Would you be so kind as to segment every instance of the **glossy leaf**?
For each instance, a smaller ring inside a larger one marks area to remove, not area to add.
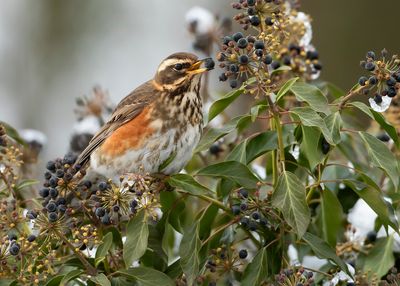
[[[225,159],[227,161],[235,161],[239,162],[243,164],[247,164],[247,156],[246,152],[247,146],[247,139],[246,139],[242,141],[242,142],[235,146],[233,150],[229,153]]]
[[[199,176],[205,176],[214,177],[225,178],[229,179],[246,188],[253,189],[255,188],[258,181],[259,181],[257,177],[251,172],[247,166],[238,162],[234,161],[227,161],[219,163],[212,165],[210,165],[198,171],[196,175]]]
[[[143,256],[146,251],[148,243],[149,231],[147,221],[147,216],[144,210],[142,210],[135,215],[128,223],[127,228],[127,236],[126,241],[123,248],[123,258],[126,266],[129,267],[131,266],[133,262]]]
[[[254,137],[249,140],[248,141],[246,148],[246,156],[247,164],[248,164],[260,156],[270,151],[275,150],[278,148],[278,140],[276,131],[267,131],[265,132],[260,134]]]
[[[208,149],[215,141],[231,132],[235,130],[240,121],[243,117],[241,116],[233,119],[222,128],[212,128],[207,131],[202,137],[195,150],[194,149],[194,153],[202,151]]]
[[[342,233],[342,229],[343,221],[344,216],[342,207],[338,199],[334,193],[328,189],[324,189],[321,193],[322,225],[323,236],[325,241],[329,243],[330,246],[335,247],[337,242],[338,234]]]
[[[325,96],[320,89],[315,86],[302,82],[297,82],[292,85],[290,89],[299,101],[303,102],[307,102],[311,108],[317,112],[322,112],[328,115],[330,112],[327,100]]]
[[[382,223],[387,226],[391,226],[393,229],[398,230],[398,223],[396,218],[389,209],[389,205],[384,200],[380,190],[374,188],[369,186],[364,183],[359,181],[349,180],[343,180],[343,183],[349,187],[361,198],[371,207],[378,216]]]
[[[76,278],[81,275],[84,271],[79,269],[75,269],[77,270],[73,270],[66,274],[62,279],[59,284],[60,286],[64,286],[70,281]]]
[[[192,285],[199,271],[199,266],[200,262],[199,253],[201,246],[201,242],[199,238],[199,224],[200,223],[196,222],[185,231],[183,236],[179,250],[180,259],[180,263],[184,273],[185,273],[188,285]]]
[[[247,285],[252,286],[261,285],[262,282],[267,279],[268,275],[268,264],[273,262],[268,260],[267,249],[266,247],[261,248],[253,259],[251,263],[248,264],[244,272],[243,277],[241,281],[241,285]]]
[[[342,121],[341,117],[340,112],[337,112],[333,113],[324,118],[325,123],[329,131],[332,136],[332,139],[335,144],[339,144],[341,141],[341,137],[340,132],[342,125]]]
[[[154,269],[145,267],[138,267],[136,268],[132,268],[118,271],[118,273],[122,275],[131,279],[133,279],[139,283],[139,285],[146,286],[153,286],[157,285],[159,286],[163,285],[168,286],[174,286],[175,284],[170,277],[163,273]]]
[[[284,171],[279,178],[272,196],[272,204],[280,210],[281,210],[286,221],[293,229],[300,238],[307,230],[310,220],[310,211],[306,202],[306,190],[302,183],[295,174],[287,171]]]
[[[209,122],[222,112],[235,100],[244,92],[244,88],[241,88],[234,90],[225,95],[224,97],[215,101],[211,106],[209,110],[208,117],[208,122]]]
[[[321,133],[319,129],[315,127],[301,126],[302,130],[302,140],[300,145],[300,149],[301,155],[305,157],[308,161],[311,170],[315,168],[316,165],[320,164],[324,160],[324,156],[318,143]]]
[[[98,284],[95,285],[104,286],[111,286],[111,282],[110,282],[105,274],[101,273],[97,275],[96,276],[91,278],[90,280]]]
[[[399,181],[399,175],[400,173],[397,159],[392,152],[388,149],[386,145],[378,139],[370,134],[365,132],[358,132],[366,145],[368,152],[370,158],[373,165],[383,170],[389,177],[395,186],[396,189],[398,189]]]
[[[291,112],[299,117],[300,120],[303,125],[311,127],[315,127],[319,128],[322,133],[327,141],[329,143],[332,145],[336,145],[332,138],[332,135],[326,125],[325,122],[318,113],[313,110],[309,107],[300,107],[298,108],[293,108]]]
[[[365,260],[364,268],[364,272],[369,272],[372,276],[376,275],[376,277],[380,278],[386,274],[393,267],[395,263],[395,259],[393,253],[393,247],[394,239],[392,235],[384,238],[380,238],[373,247],[368,254]]]
[[[99,263],[103,261],[106,256],[112,245],[113,239],[113,234],[110,232],[103,237],[102,242],[103,243],[98,246],[95,256],[95,266],[97,267]]]
[[[252,107],[250,111],[251,119],[252,123],[253,122],[257,119],[257,117],[260,113],[261,112],[266,110],[268,106],[264,104],[259,104],[257,105]]]
[[[276,100],[276,102],[287,93],[298,80],[299,78],[297,77],[289,79],[282,87],[281,87],[276,96],[275,102]]]
[[[191,175],[185,174],[174,174],[176,175],[171,175],[168,180],[168,182],[171,186],[182,190],[189,193],[196,195],[200,195],[211,194],[211,191],[206,187],[202,185],[194,179]]]
[[[335,250],[328,245],[325,241],[316,236],[308,232],[304,234],[303,239],[312,249],[316,255],[320,258],[323,258],[328,259],[335,263],[337,265],[344,271],[351,275],[346,265],[336,254]]]
[[[370,117],[371,119],[376,121],[381,127],[392,139],[395,143],[398,149],[399,147],[400,149],[400,140],[396,129],[392,125],[388,123],[382,114],[373,110],[373,109],[369,107],[365,104],[357,101],[355,102],[348,103],[348,104],[357,108],[364,113]]]

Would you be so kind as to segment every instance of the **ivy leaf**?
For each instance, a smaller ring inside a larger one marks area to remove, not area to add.
[[[300,107],[298,108],[293,108],[291,112],[299,117],[300,120],[303,125],[311,127],[316,127],[320,129],[328,143],[332,145],[336,145],[332,138],[332,135],[326,125],[325,122],[318,113],[313,110],[309,107]]]
[[[58,285],[63,286],[64,286],[70,281],[76,278],[81,275],[84,271],[79,269],[77,269],[69,272],[64,276]]]
[[[337,111],[337,112],[331,114],[324,118],[325,123],[329,131],[332,136],[332,139],[335,144],[339,144],[341,141],[340,128],[341,130],[342,125],[342,121],[341,117],[340,112]]]
[[[394,230],[398,231],[398,223],[396,217],[392,215],[393,211],[390,211],[389,207],[392,205],[386,203],[382,196],[381,191],[364,183],[359,181],[347,180],[343,180],[343,183],[349,187],[362,199],[371,207],[378,216],[382,223],[386,226],[391,226]]]
[[[271,263],[268,260],[267,250],[265,246],[263,248],[259,250],[257,254],[253,259],[251,263],[249,263],[244,272],[243,277],[241,281],[241,285],[261,285],[262,282],[267,278],[268,274],[268,263]]]
[[[368,272],[367,271],[373,275],[375,274],[377,278],[381,278],[383,276],[393,267],[395,263],[395,259],[393,253],[393,245],[394,239],[392,235],[384,238],[379,239],[366,257],[364,267],[364,272]]]
[[[360,131],[359,133],[366,146],[373,165],[383,170],[389,177],[393,183],[397,191],[399,184],[399,176],[400,172],[397,160],[393,153],[389,150],[385,144],[375,137],[368,133]]]
[[[196,175],[198,176],[202,176],[217,177],[229,179],[246,188],[252,189],[256,188],[256,185],[260,180],[251,172],[247,166],[241,163],[234,161],[227,161],[219,163],[212,165],[210,165],[198,171]]]
[[[338,234],[343,233],[339,230],[341,230],[344,216],[342,207],[338,199],[334,193],[328,189],[323,190],[321,195],[322,201],[321,205],[323,225],[322,229],[325,242],[326,241],[331,245],[329,246],[335,247],[337,242]]]
[[[59,275],[55,276],[48,281],[45,285],[48,286],[59,286],[62,280],[65,275]]]
[[[239,144],[235,146],[233,150],[229,153],[225,159],[227,161],[235,161],[239,162],[243,164],[247,164],[246,148],[247,146],[247,139],[245,139]]]
[[[195,153],[208,149],[215,141],[231,132],[235,130],[240,121],[244,117],[240,116],[233,119],[222,128],[212,128],[210,129],[203,135],[194,152]]]
[[[246,148],[246,154],[247,164],[248,164],[260,156],[264,154],[269,151],[276,150],[278,147],[278,139],[276,131],[267,131],[254,137],[249,140],[248,141]]]
[[[108,232],[103,238],[102,240],[102,244],[98,246],[95,256],[95,265],[96,267],[103,261],[112,245],[113,240],[113,236],[112,232]]]
[[[146,286],[152,286],[156,285],[163,286],[173,286],[176,284],[167,275],[161,272],[151,268],[143,267],[138,267],[136,268],[132,268],[123,270],[119,270],[118,273],[128,278],[133,279],[139,283],[139,285]]]
[[[279,178],[272,196],[272,204],[282,211],[285,220],[293,229],[297,233],[299,237],[303,236],[307,229],[310,221],[310,211],[306,202],[306,190],[302,183],[295,174],[287,171],[284,171]]]
[[[317,112],[322,112],[328,115],[330,112],[327,100],[325,96],[320,89],[315,86],[302,82],[297,82],[292,85],[290,89],[292,93],[296,96],[297,100],[303,102],[307,102],[311,108]]]
[[[295,77],[290,79],[286,82],[285,83],[280,89],[277,94],[276,99],[275,101],[278,102],[280,98],[284,96],[292,87],[296,82],[297,80],[298,82],[299,77]]]
[[[199,254],[201,247],[201,242],[199,238],[199,224],[200,223],[196,222],[191,226],[184,232],[183,236],[179,250],[180,259],[180,263],[184,273],[185,273],[188,285],[192,285],[194,282],[197,275],[199,271],[199,265],[200,263]]]
[[[176,175],[171,175],[168,180],[168,182],[171,186],[182,190],[195,195],[200,195],[211,194],[212,192],[206,187],[202,185],[194,179],[191,175],[185,174],[174,174]]]
[[[222,98],[215,101],[211,106],[209,110],[208,117],[208,122],[212,121],[215,117],[223,111],[235,100],[244,92],[244,88],[242,87],[240,88],[232,91],[227,94]]]
[[[267,109],[267,105],[263,104],[259,104],[257,105],[252,107],[250,111],[251,119],[252,122],[254,122],[259,114],[261,112]]]
[[[321,150],[318,143],[318,139],[320,138],[321,133],[319,129],[315,127],[301,126],[302,130],[302,140],[300,146],[300,151],[303,156],[307,158],[309,165],[311,170],[315,168],[315,166],[322,162],[324,155]]]
[[[355,102],[348,103],[348,104],[357,108],[364,113],[370,117],[371,119],[376,121],[381,127],[392,139],[394,141],[397,148],[400,148],[400,141],[396,128],[395,128],[385,120],[384,116],[380,113],[375,111],[371,108],[369,108],[366,104],[357,101]]]
[[[326,242],[318,237],[313,235],[313,234],[306,232],[303,237],[303,239],[312,249],[316,255],[320,258],[325,258],[330,260],[340,267],[341,269],[351,276],[351,274],[348,269],[346,265],[336,254],[335,250],[329,246]]]
[[[103,286],[111,286],[111,282],[110,282],[105,274],[101,273],[96,276],[89,279],[98,285]]]
[[[149,231],[146,214],[144,210],[142,210],[135,215],[128,223],[127,228],[127,235],[126,241],[123,247],[123,258],[126,266],[129,267],[131,266],[133,262],[143,256],[146,251],[148,243]]]

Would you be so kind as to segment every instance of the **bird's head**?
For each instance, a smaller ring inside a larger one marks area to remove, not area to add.
[[[155,84],[161,89],[168,90],[175,90],[182,87],[190,85],[190,84],[198,81],[203,73],[213,68],[213,65],[210,69],[210,66],[206,67],[201,67],[208,59],[199,60],[197,56],[193,54],[189,53],[185,53],[176,53],[171,55],[162,61],[157,70],[154,80]]]

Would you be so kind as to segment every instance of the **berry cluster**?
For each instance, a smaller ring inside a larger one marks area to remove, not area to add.
[[[97,228],[89,224],[76,229],[72,234],[72,239],[74,247],[76,252],[87,249],[92,249],[94,246],[99,244],[100,240],[98,238]]]
[[[13,233],[17,232],[19,228],[21,223],[23,223],[24,219],[18,207],[17,209],[17,204],[16,200],[13,199],[9,201],[3,199],[0,203],[0,231],[6,233]]]
[[[277,275],[276,280],[278,283],[278,285],[285,286],[309,286],[314,285],[313,273],[305,270],[303,267],[301,267],[297,269],[288,268],[290,269],[285,269],[280,272],[281,273]]]
[[[233,8],[242,11],[233,18],[240,23],[245,31],[251,26],[254,27],[258,30],[263,31],[270,33],[273,33],[277,31],[282,31],[288,23],[287,17],[285,17],[285,8],[288,4],[281,0],[240,0],[239,2],[231,4]]]
[[[249,196],[249,193],[246,189],[242,188],[237,191],[237,198],[234,198],[234,203],[232,203],[231,208],[233,215],[240,216],[240,225],[244,228],[251,231],[264,232],[269,230],[275,228],[276,224],[275,218],[279,216],[275,216],[275,210],[270,206],[268,197],[264,200],[259,199],[257,191],[255,196]]]
[[[240,31],[230,36],[225,36],[223,39],[222,51],[217,56],[217,60],[221,63],[218,65],[226,71],[219,76],[220,81],[225,81],[229,79],[230,88],[236,88],[246,79],[252,76],[259,75],[269,80],[269,70],[274,70],[280,67],[279,61],[274,61],[264,41],[252,36],[245,37]]]
[[[361,67],[368,71],[369,75],[360,77],[359,84],[363,89],[364,94],[371,96],[370,101],[371,106],[377,111],[381,112],[386,110],[390,105],[392,98],[396,96],[399,92],[400,84],[400,59],[396,54],[389,58],[387,50],[382,50],[380,60],[373,51],[369,51],[366,55],[366,60],[360,62]]]
[[[145,208],[152,214],[153,218],[157,218],[156,210],[159,206],[159,201],[157,197],[158,193],[155,189],[156,183],[150,176],[133,175],[126,178],[122,177],[119,185],[114,184],[111,180],[104,182],[100,182],[96,191],[90,198],[90,203],[94,208],[95,215],[100,219],[103,224],[111,224],[119,222],[121,220],[126,220],[131,215],[137,213],[140,209]]]
[[[210,272],[209,275],[205,275],[208,277],[201,277],[204,281],[206,278],[209,282],[208,286],[209,285],[215,285],[222,276],[223,278],[225,274],[232,271],[236,272],[240,270],[244,264],[243,260],[247,258],[248,254],[247,249],[242,249],[238,252],[234,247],[230,247],[223,245],[215,249],[211,250],[211,255],[208,259],[206,263],[205,268]]]

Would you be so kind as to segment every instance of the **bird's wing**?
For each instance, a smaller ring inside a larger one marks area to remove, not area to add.
[[[159,96],[159,92],[153,85],[152,81],[148,81],[136,89],[122,100],[115,109],[109,120],[94,136],[89,143],[89,144],[79,156],[75,164],[84,167],[89,162],[91,154],[117,129],[137,116],[142,112],[144,108],[154,101]]]

